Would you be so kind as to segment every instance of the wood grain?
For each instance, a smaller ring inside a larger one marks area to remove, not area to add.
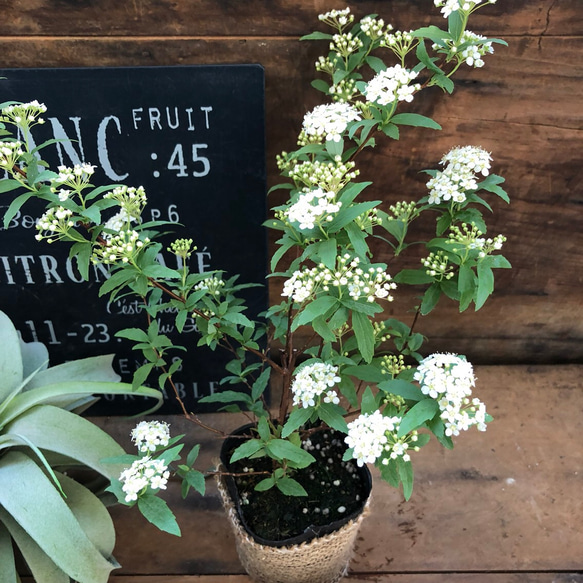
[[[335,0],[247,0],[243,2],[224,0],[133,0],[122,3],[111,0],[95,0],[91,2],[66,1],[57,3],[47,0],[17,0],[3,3],[3,19],[0,25],[0,36],[37,35],[145,36],[149,35],[166,36],[299,36],[311,31],[317,21],[317,14],[349,5],[358,18],[376,12],[395,26],[408,29],[441,21],[439,10],[425,0],[394,0],[384,3],[373,0],[362,0],[340,3]],[[477,12],[472,19],[472,26],[490,34],[519,34],[532,36],[581,34],[581,26],[578,0],[561,0],[560,4],[553,0],[513,0],[499,3]]]
[[[471,432],[456,439],[456,449],[446,452],[433,441],[414,456],[416,483],[413,497],[407,502],[375,474],[372,511],[362,526],[350,572],[359,577],[388,574],[425,574],[426,579],[404,579],[430,583],[446,581],[444,573],[493,573],[491,577],[474,581],[515,581],[495,572],[533,574],[531,578],[515,580],[539,582],[537,572],[576,572],[583,570],[583,530],[583,507],[579,502],[583,478],[583,451],[579,445],[583,423],[583,366],[477,366],[478,385],[475,392],[495,418],[485,433]],[[206,497],[193,496],[182,502],[175,484],[169,491],[169,502],[177,513],[184,534],[180,539],[158,532],[133,511],[120,507],[112,509],[118,535],[116,555],[123,567],[119,575],[233,575],[241,573],[233,539],[211,479]],[[203,443],[200,468],[210,467],[221,441],[186,424],[182,418],[169,418],[175,432],[188,432],[188,441]],[[131,420],[96,418],[99,424],[127,444]],[[239,420],[217,414],[203,417],[205,421],[226,430],[235,427]]]
[[[491,234],[505,233],[509,239],[504,250],[514,267],[513,271],[499,273],[494,300],[479,312],[456,317],[455,305],[445,305],[423,321],[421,331],[433,340],[427,348],[466,353],[475,363],[535,363],[580,362],[583,358],[583,328],[581,292],[583,256],[579,251],[583,245],[583,179],[580,150],[583,122],[579,96],[583,69],[579,56],[583,48],[582,37],[544,37],[524,36],[513,40],[508,48],[499,48],[482,70],[461,69],[455,94],[449,98],[436,90],[419,96],[410,109],[432,116],[444,127],[440,133],[414,129],[403,131],[400,143],[386,143],[360,159],[361,178],[375,180],[375,185],[364,193],[365,198],[380,199],[387,205],[401,199],[417,198],[423,194],[424,180],[419,170],[435,166],[444,152],[457,144],[479,144],[493,152],[495,171],[505,176],[512,205],[496,201]],[[292,146],[304,112],[318,102],[318,95],[308,87],[312,75],[311,64],[322,49],[317,43],[301,43],[288,38],[229,39],[65,38],[18,38],[0,38],[5,63],[11,66],[126,66],[240,62],[260,62],[266,69],[266,118],[268,185],[278,183],[275,154]],[[416,293],[397,294],[397,301],[389,306],[388,315],[406,318]],[[271,300],[279,298],[281,281],[270,282]],[[421,226],[419,236],[430,236],[430,220]],[[418,257],[413,257],[402,266],[417,266]],[[377,246],[382,258],[389,259],[388,254]],[[394,272],[401,266],[392,264]]]

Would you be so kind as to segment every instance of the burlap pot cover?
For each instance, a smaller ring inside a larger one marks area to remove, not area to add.
[[[238,554],[242,564],[248,574],[255,583],[336,583],[346,574],[353,550],[355,540],[361,523],[369,508],[370,496],[361,514],[348,522],[338,530],[303,543],[289,546],[275,547],[258,544],[246,532],[240,521],[236,510],[225,485],[220,476],[217,478],[220,495],[235,535]]]

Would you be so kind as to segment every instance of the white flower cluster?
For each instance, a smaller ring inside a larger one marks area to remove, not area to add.
[[[485,405],[475,398],[470,400],[475,380],[472,365],[463,357],[453,354],[442,354],[436,353],[422,360],[413,377],[420,385],[422,393],[437,400],[441,413],[441,417],[445,424],[445,435],[450,436],[458,436],[460,431],[465,430],[474,425],[481,431],[486,431],[486,412]]]
[[[316,398],[323,396],[323,402],[338,404],[339,398],[335,390],[331,388],[342,379],[338,375],[338,367],[328,364],[320,362],[304,366],[296,374],[294,380],[291,386],[291,390],[293,394],[293,405],[300,405],[304,408],[312,407],[316,405]]]
[[[85,163],[77,164],[72,168],[62,165],[58,167],[58,175],[51,179],[53,193],[56,192],[58,186],[67,186],[78,192],[80,191],[88,185],[92,175],[94,174],[96,166]],[[63,192],[63,199],[65,196]]]
[[[341,29],[353,22],[354,16],[350,13],[350,9],[348,7],[342,10],[332,10],[328,12],[318,15],[319,20],[333,27]]]
[[[477,189],[476,174],[488,175],[492,158],[488,152],[479,147],[473,146],[465,146],[452,149],[442,159],[440,164],[446,164],[444,170],[439,172],[427,182],[427,186],[430,191],[428,202],[432,204],[437,204],[451,200],[462,204],[466,199],[466,191]]]
[[[0,122],[5,122],[29,126],[35,123],[43,124],[44,120],[39,116],[47,111],[45,104],[41,104],[36,100],[30,102],[19,104],[14,104],[3,107],[0,113]]]
[[[383,18],[376,18],[369,16],[367,16],[360,21],[360,27],[363,33],[373,40],[380,38],[384,33],[384,28],[385,24]],[[386,30],[387,32],[393,29],[392,25],[388,24]]]
[[[296,182],[302,183],[309,188],[316,186],[330,191],[339,192],[349,182],[358,176],[359,172],[355,167],[355,163],[351,161],[343,162],[341,156],[336,156],[333,161],[326,162],[317,160],[313,161],[304,161],[294,165],[289,168],[289,177]]]
[[[23,155],[22,143],[18,141],[9,142],[7,141],[0,141],[0,168],[11,171],[14,167],[19,157]]]
[[[122,489],[126,495],[124,500],[130,502],[137,500],[141,493],[145,492],[148,487],[155,490],[162,489],[166,489],[169,476],[169,472],[166,464],[161,460],[156,460],[146,456],[133,462],[131,467],[124,470],[120,475],[119,479],[122,484]]]
[[[144,188],[141,186],[137,187],[129,187],[125,185],[121,185],[110,191],[104,194],[104,199],[114,200],[117,201],[121,208],[126,211],[127,215],[135,219],[139,219],[142,211],[147,202],[147,197]]]
[[[419,75],[416,71],[409,70],[398,64],[377,74],[366,86],[364,91],[367,101],[383,105],[387,105],[397,101],[403,101],[412,102],[415,91],[420,90],[420,84],[416,84],[408,85]]]
[[[363,46],[363,42],[358,37],[354,36],[350,33],[335,34],[329,46],[331,52],[334,52],[346,59],[351,54],[360,50]]]
[[[335,214],[340,210],[341,202],[335,202],[336,193],[332,191],[325,192],[320,188],[306,192],[300,195],[297,201],[286,210],[283,214],[292,222],[299,222],[299,230],[313,229],[316,224],[323,220],[329,222],[333,220]]]
[[[460,56],[468,66],[479,68],[484,66],[483,56],[487,54],[493,54],[494,50],[492,46],[492,42],[484,42],[487,38],[470,31],[464,31],[460,42],[463,44],[470,42],[472,44],[461,51]]]
[[[448,237],[448,241],[454,244],[460,243],[469,249],[475,249],[479,250],[478,258],[483,258],[494,251],[501,250],[506,239],[504,235],[500,234],[492,238],[481,237],[482,233],[474,224],[470,225],[462,222],[461,226],[451,225]],[[451,248],[456,251],[455,247]]]
[[[328,141],[332,141],[339,142],[342,134],[350,122],[360,120],[360,114],[356,108],[350,104],[339,102],[334,103],[319,105],[305,115],[302,127],[306,135],[316,137],[320,139],[324,138]]]
[[[114,233],[118,233],[123,229],[128,227],[129,223],[136,220],[123,208],[121,210],[105,222],[103,226],[105,231],[102,236],[107,239],[111,237],[111,233],[106,232],[111,231]]]
[[[211,295],[215,296],[219,296],[221,292],[221,289],[225,286],[225,282],[221,279],[213,275],[205,279],[197,284],[193,287],[193,291],[204,290],[208,291]]]
[[[338,258],[337,270],[331,270],[322,264],[316,267],[302,271],[296,271],[284,284],[282,296],[290,297],[296,302],[301,303],[319,290],[327,292],[333,289],[337,289],[340,298],[345,291],[354,301],[366,296],[367,302],[372,302],[376,299],[385,299],[389,301],[394,300],[390,293],[397,285],[392,281],[391,276],[380,267],[369,267],[366,271],[359,267],[360,261],[359,257],[353,258],[348,254]]]
[[[409,455],[405,453],[406,448],[401,444],[395,449],[389,443],[391,435],[395,435],[398,431],[401,418],[397,416],[391,417],[382,415],[380,411],[376,410],[371,414],[363,414],[358,417],[348,424],[348,433],[344,441],[353,451],[353,457],[357,462],[357,466],[362,466],[366,463],[374,463],[387,452],[387,445],[391,451],[389,457],[395,458],[402,454],[404,461],[409,461]]]
[[[92,262],[97,263],[112,264],[118,261],[125,263],[129,263],[134,257],[136,253],[142,249],[144,245],[151,241],[147,237],[140,241],[140,236],[137,231],[130,229],[122,229],[116,234],[112,235],[106,239],[103,247],[96,249],[92,257]]]
[[[441,7],[441,12],[444,18],[448,18],[451,13],[460,10],[468,13],[476,6],[482,3],[483,0],[434,0],[435,7]],[[488,3],[495,4],[497,0],[484,0]]]
[[[145,453],[151,451],[155,451],[157,447],[164,447],[168,445],[170,438],[169,426],[166,422],[154,421],[143,421],[138,423],[131,433],[131,437],[132,441],[140,452]]]
[[[66,234],[69,229],[73,227],[76,223],[71,219],[73,212],[69,209],[60,206],[48,209],[40,218],[35,225],[38,232],[35,238],[39,241],[46,238],[47,242],[51,243],[59,239]]]

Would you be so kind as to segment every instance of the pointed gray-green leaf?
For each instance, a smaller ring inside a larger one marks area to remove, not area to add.
[[[110,572],[115,566],[101,554],[88,538],[64,500],[36,463],[22,453],[11,451],[4,456],[0,463],[0,506],[4,508],[61,570],[80,583],[106,583]]]
[[[34,578],[37,583],[70,583],[70,577],[60,569],[15,520],[4,510],[0,506],[0,522],[6,526],[10,534],[23,557]],[[6,583],[2,578],[3,572],[0,570],[0,579],[1,583]],[[20,583],[20,579],[14,579],[10,582],[18,581]],[[3,569],[5,563],[0,563]]]
[[[19,335],[11,321],[5,313],[0,311],[0,346],[2,347],[0,351],[0,371],[2,371],[2,378],[0,382],[0,403],[14,391],[20,384],[24,377],[23,370],[24,370],[21,352],[21,347]]]
[[[163,397],[160,391],[146,387],[140,387],[136,390],[132,389],[131,385],[124,383],[118,383],[83,381],[66,381],[37,388],[18,394],[4,411],[0,420],[2,424],[8,423],[35,405],[46,404],[52,404],[62,407],[77,403],[79,399],[87,396],[104,394],[113,395],[129,395],[147,397],[155,400],[156,404],[142,413],[144,415],[157,409],[162,403]],[[144,400],[145,404],[151,400]]]
[[[113,522],[108,511],[100,499],[91,491],[76,481],[61,473],[56,473],[65,494],[67,504],[72,511],[80,525],[91,541],[104,557],[111,557],[115,544],[115,531]]]
[[[0,519],[0,563],[1,567],[0,576],[0,583],[15,583],[17,580],[17,576],[11,537],[9,532]]]
[[[25,390],[29,390],[66,381],[85,381],[116,382],[120,380],[120,376],[115,372],[112,365],[114,354],[86,358],[72,361],[48,368],[37,373],[27,384]]]
[[[109,478],[117,478],[122,468],[114,464],[105,464],[100,460],[104,458],[118,456],[126,452],[108,434],[86,419],[62,409],[48,405],[43,405],[31,409],[6,426],[6,432],[18,434],[33,442],[39,448],[58,453],[79,461],[105,476]],[[75,435],[75,439],[71,439],[71,435]]]
[[[34,342],[26,343],[21,340],[21,350],[23,365],[23,377],[25,378],[29,376],[33,373],[47,367],[49,360],[48,348],[42,342]]]

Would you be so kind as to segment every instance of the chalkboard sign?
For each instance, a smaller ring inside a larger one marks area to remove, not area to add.
[[[145,220],[159,219],[173,222],[173,237],[191,237],[199,249],[191,257],[191,269],[201,273],[223,268],[229,275],[241,274],[240,282],[264,283],[266,271],[266,235],[261,224],[265,218],[264,75],[260,65],[231,65],[223,66],[0,70],[0,101],[38,101],[47,105],[46,123],[32,129],[35,144],[54,138],[60,141],[42,151],[51,166],[90,163],[98,166],[92,181],[95,185],[122,183],[145,188],[148,198]],[[52,364],[92,355],[116,353],[115,367],[127,382],[142,363],[141,353],[131,350],[131,342],[114,337],[117,330],[142,324],[145,316],[136,300],[126,297],[113,302],[98,298],[98,289],[108,275],[104,266],[91,267],[90,282],[83,282],[63,243],[49,244],[35,241],[35,224],[43,209],[35,202],[22,210],[0,234],[0,306],[12,319],[26,341],[39,340],[48,345]],[[199,398],[218,390],[228,356],[205,348],[195,348],[198,338],[193,321],[188,321],[178,343],[190,348],[182,369],[175,376],[181,397],[190,410],[208,411],[210,407],[197,404]],[[137,411],[144,405],[128,397],[100,401],[91,411],[97,414],[124,414]],[[248,294],[251,316],[265,309],[267,293],[264,286]],[[158,320],[162,331],[174,337],[174,314],[162,314]],[[170,393],[161,412],[180,412]],[[0,200],[2,215],[12,198],[5,195]]]

